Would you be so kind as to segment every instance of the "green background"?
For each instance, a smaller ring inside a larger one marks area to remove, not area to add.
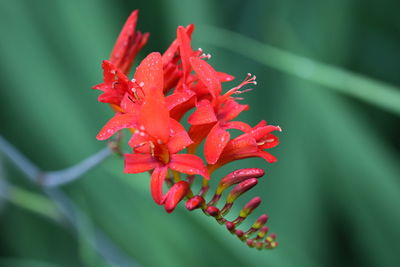
[[[0,198],[0,266],[111,266],[87,242],[99,228],[134,265],[157,266],[400,266],[400,173],[399,154],[400,28],[399,5],[397,1],[349,0],[323,1],[314,0],[294,1],[271,0],[243,1],[236,0],[214,1],[122,1],[0,0],[0,133],[43,170],[57,170],[73,165],[104,147],[104,143],[97,141],[94,136],[113,113],[107,106],[96,101],[98,93],[89,88],[102,80],[101,61],[107,58],[124,21],[133,9],[140,9],[139,29],[152,35],[140,57],[152,51],[164,51],[175,36],[175,30],[178,25],[196,24],[192,46],[202,48],[213,56],[210,62],[215,68],[237,76],[231,88],[249,72],[257,75],[258,84],[254,91],[244,94],[252,108],[239,117],[253,125],[262,119],[282,127],[281,144],[271,151],[280,160],[272,165],[255,158],[227,166],[220,175],[238,167],[264,167],[268,174],[239,203],[259,194],[264,200],[256,215],[266,211],[270,215],[269,226],[278,235],[279,247],[272,251],[258,251],[247,247],[214,221],[199,212],[188,212],[181,204],[174,213],[168,214],[153,202],[149,193],[148,175],[126,175],[122,173],[123,161],[115,155],[82,177],[62,188],[84,212],[77,230],[49,219],[44,211],[47,198],[39,187],[33,185],[7,160],[2,178],[21,189],[43,197],[36,211],[28,195],[19,195],[19,201]],[[217,31],[215,27],[231,30],[287,52],[257,45],[252,46],[242,37],[234,39]],[[327,68],[318,61],[338,68]],[[294,54],[311,59],[303,61]]]

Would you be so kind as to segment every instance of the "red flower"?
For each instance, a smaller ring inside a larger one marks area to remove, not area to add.
[[[256,84],[255,80],[255,76],[248,75],[246,79],[238,86],[221,95],[221,87],[220,74],[215,71],[206,61],[193,57],[191,63],[201,82],[205,84],[212,98],[212,100],[204,99],[197,103],[196,111],[189,117],[188,121],[192,126],[189,133],[194,142],[189,151],[194,151],[203,139],[206,138],[204,150],[205,158],[209,164],[215,164],[218,160],[220,155],[230,139],[230,133],[226,130],[231,129],[236,129],[245,132],[249,127],[245,124],[241,122],[232,122],[241,112],[248,109],[248,105],[242,105],[236,102],[232,95],[246,92],[244,91],[239,91],[245,84]]]
[[[214,218],[249,246],[259,248],[272,248],[277,246],[274,233],[267,236],[268,227],[264,226],[268,217],[263,213],[246,232],[236,228],[261,204],[261,199],[257,197],[247,203],[234,220],[228,220],[225,216],[231,209],[236,199],[255,186],[264,174],[262,169],[247,168],[234,171],[221,179],[211,200],[206,202],[206,195],[210,188],[208,181],[210,174],[220,167],[232,161],[253,157],[260,157],[271,163],[276,161],[276,157],[264,151],[279,144],[278,138],[270,132],[281,131],[279,126],[267,125],[264,120],[253,128],[241,121],[234,121],[241,112],[248,109],[249,105],[237,103],[241,98],[236,96],[249,90],[240,90],[247,84],[256,84],[255,77],[249,74],[244,81],[237,86],[223,93],[221,83],[234,80],[233,76],[215,70],[207,61],[211,56],[203,53],[201,49],[193,50],[191,46],[191,38],[194,28],[192,24],[185,27],[180,26],[177,30],[177,37],[163,55],[156,52],[150,54],[138,65],[132,79],[128,79],[128,73],[137,53],[147,41],[149,34],[143,34],[136,30],[138,12],[134,11],[125,23],[112,52],[109,60],[103,60],[103,68],[104,82],[93,87],[103,92],[99,97],[100,102],[109,103],[115,111],[114,117],[110,119],[97,135],[97,139],[102,140],[108,139],[118,131],[127,128],[133,133],[128,143],[133,152],[124,154],[126,173],[137,173],[151,171],[150,186],[152,197],[157,204],[164,205],[166,212],[172,212],[182,199],[187,198],[186,206],[188,210],[202,209],[204,213]],[[191,187],[196,175],[203,176],[203,183],[198,194],[194,194]],[[200,157],[196,155],[197,148],[204,141],[204,156],[208,164],[207,168]],[[181,123],[182,119],[191,109],[195,109],[186,119],[190,126],[188,133]],[[238,130],[243,133],[235,138],[231,139],[230,129]],[[225,205],[220,208],[216,206],[225,194]],[[164,194],[164,184],[168,184],[169,188]],[[257,236],[253,238],[249,237],[256,232]],[[187,176],[181,178],[181,172]]]
[[[259,124],[249,130],[245,133],[229,141],[220,155],[219,160],[215,164],[210,167],[210,170],[214,170],[230,162],[241,159],[253,157],[260,157],[270,163],[276,162],[277,160],[274,156],[264,150],[277,146],[279,143],[279,139],[274,135],[270,133],[273,131],[281,131],[281,128],[279,126],[267,125],[265,121],[261,121]]]
[[[128,74],[136,55],[147,42],[150,34],[146,33],[142,34],[140,31],[136,31],[136,27],[138,16],[138,10],[134,10],[130,15],[124,25],[120,33],[110,56],[110,61],[121,71],[126,74]]]
[[[103,140],[108,138],[118,131],[124,128],[131,128],[135,129],[132,137],[129,143],[136,153],[125,155],[125,172],[130,173],[135,173],[147,171],[154,169],[151,180],[151,189],[153,197],[156,203],[163,204],[164,199],[162,191],[162,188],[168,169],[184,173],[191,175],[198,174],[208,179],[208,173],[206,168],[202,161],[198,156],[189,154],[176,154],[179,152],[192,143],[192,142],[182,125],[169,117],[169,112],[163,93],[163,76],[162,59],[160,53],[152,53],[144,59],[138,68],[134,76],[140,85],[143,98],[138,99],[138,102],[131,101],[129,106],[129,98],[125,98],[126,104],[121,105],[125,113],[119,113],[105,125],[98,135],[98,139]]]

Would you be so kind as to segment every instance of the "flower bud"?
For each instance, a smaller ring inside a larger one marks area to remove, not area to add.
[[[211,216],[214,217],[218,216],[218,215],[220,211],[217,207],[213,206],[209,206],[206,210],[206,213]]]
[[[191,211],[200,207],[205,201],[203,197],[197,195],[189,199],[186,203],[186,208],[190,211]]]
[[[164,204],[165,210],[169,213],[170,213],[174,210],[177,205],[186,195],[189,191],[190,190],[190,186],[188,182],[184,181],[179,181],[179,182],[173,185],[166,194],[164,198]]]
[[[260,205],[261,201],[262,201],[260,197],[255,197],[246,204],[240,212],[240,217],[245,218],[249,215]]]
[[[254,243],[255,243],[253,239],[248,239],[246,242],[249,247],[254,247]]]
[[[220,182],[217,189],[216,194],[219,195],[226,189],[234,184],[237,184],[251,178],[258,178],[262,177],[265,173],[264,170],[257,168],[246,168],[242,169],[239,169],[225,176]]]
[[[262,239],[268,232],[269,231],[269,227],[267,226],[263,226],[258,233],[256,239],[259,240],[257,239]]]
[[[266,238],[266,242],[270,243],[274,241],[276,238],[276,234],[274,233],[272,233]]]
[[[258,183],[258,180],[255,178],[251,178],[242,182],[236,186],[232,190],[229,194],[226,202],[229,204],[233,203],[238,197],[244,193],[249,190],[253,187]]]
[[[226,227],[228,231],[232,232],[235,228],[235,224],[232,222],[228,221],[224,224],[226,224]]]
[[[252,226],[251,228],[255,229],[259,229],[266,223],[268,219],[268,215],[264,214],[260,216],[257,220]]]
[[[238,229],[235,231],[235,233],[240,239],[244,234],[244,232],[242,230]]]

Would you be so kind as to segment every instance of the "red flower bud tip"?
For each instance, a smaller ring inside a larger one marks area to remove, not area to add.
[[[229,194],[226,202],[229,204],[233,203],[238,197],[244,193],[249,190],[253,187],[258,183],[258,180],[255,178],[251,178],[242,182],[236,186],[235,187]]]
[[[235,224],[232,222],[228,221],[224,224],[226,224],[226,227],[228,231],[233,232],[233,231],[235,228]]]
[[[190,211],[191,211],[200,207],[205,201],[203,197],[197,195],[189,199],[186,203],[186,208]]]
[[[271,242],[268,246],[267,244],[266,248],[271,248],[269,249],[276,248],[277,247],[279,243],[275,241]]]
[[[242,230],[238,229],[235,231],[235,233],[239,238],[243,237],[244,233]]]
[[[272,242],[265,241],[265,248],[268,249],[272,249],[277,247],[279,243],[276,241],[270,241]]]
[[[219,195],[227,188],[233,185],[233,184],[237,184],[241,182],[250,178],[258,178],[262,177],[265,173],[264,170],[257,168],[245,168],[243,169],[239,169],[225,176],[220,182],[216,191],[216,194]]]
[[[257,239],[262,239],[268,232],[269,231],[269,227],[265,226],[263,226],[258,233],[256,239],[259,240]]]
[[[174,210],[177,205],[186,195],[189,191],[190,187],[189,183],[185,181],[180,181],[172,186],[169,190],[165,196],[164,200],[165,210],[169,213],[170,213]]]
[[[248,239],[246,242],[246,244],[250,247],[254,247],[254,240],[252,239]]]
[[[207,206],[206,213],[207,214],[211,216],[214,217],[218,216],[220,211],[217,207],[213,206],[209,206],[208,208]]]
[[[256,197],[254,198],[248,202],[240,212],[240,217],[245,218],[249,215],[260,205],[261,201],[262,201],[260,197]]]
[[[276,234],[275,233],[271,233],[266,239],[266,242],[270,243],[276,239]]]
[[[264,214],[260,216],[257,220],[252,226],[251,228],[255,229],[259,229],[266,223],[268,219],[268,215]]]
[[[136,31],[136,27],[138,16],[138,10],[134,10],[128,18],[123,27],[114,46],[113,50],[110,56],[110,61],[116,65],[120,70],[126,74],[128,73],[136,56],[136,55],[147,42],[150,34],[146,33],[142,34],[140,31]]]

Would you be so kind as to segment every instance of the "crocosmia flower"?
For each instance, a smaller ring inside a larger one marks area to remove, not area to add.
[[[240,103],[243,98],[237,96],[248,91],[247,85],[256,85],[256,77],[249,74],[242,82],[223,93],[222,83],[234,81],[233,76],[217,70],[209,63],[210,55],[205,53],[200,49],[193,50],[191,43],[195,25],[179,26],[176,32],[176,38],[163,54],[156,52],[150,53],[139,64],[131,77],[129,72],[137,54],[149,39],[149,34],[135,30],[139,11],[135,10],[128,18],[116,42],[109,59],[102,62],[103,82],[92,88],[102,91],[98,100],[104,103],[108,103],[115,113],[98,133],[97,139],[106,140],[126,128],[131,135],[128,144],[131,150],[123,155],[125,164],[124,171],[129,174],[150,172],[150,192],[156,204],[163,206],[168,213],[172,212],[182,200],[186,200],[185,207],[190,211],[198,209],[208,216],[213,217],[217,222],[226,226],[227,230],[249,246],[259,249],[269,249],[277,246],[275,234],[268,234],[269,230],[266,224],[268,216],[263,214],[246,230],[239,229],[239,225],[260,205],[262,199],[256,196],[245,205],[235,219],[229,221],[226,217],[237,199],[258,184],[259,179],[264,175],[264,170],[257,168],[249,168],[234,170],[221,179],[213,175],[215,170],[234,161],[254,157],[262,158],[269,164],[277,160],[268,150],[280,144],[275,132],[280,132],[281,128],[262,121],[253,127],[237,119],[240,114],[249,109],[249,105]],[[210,194],[209,179],[219,180],[214,193]],[[193,185],[200,178],[202,184],[198,193],[194,192]],[[241,132],[237,137],[231,138],[231,129]],[[203,143],[203,152],[199,149]]]

